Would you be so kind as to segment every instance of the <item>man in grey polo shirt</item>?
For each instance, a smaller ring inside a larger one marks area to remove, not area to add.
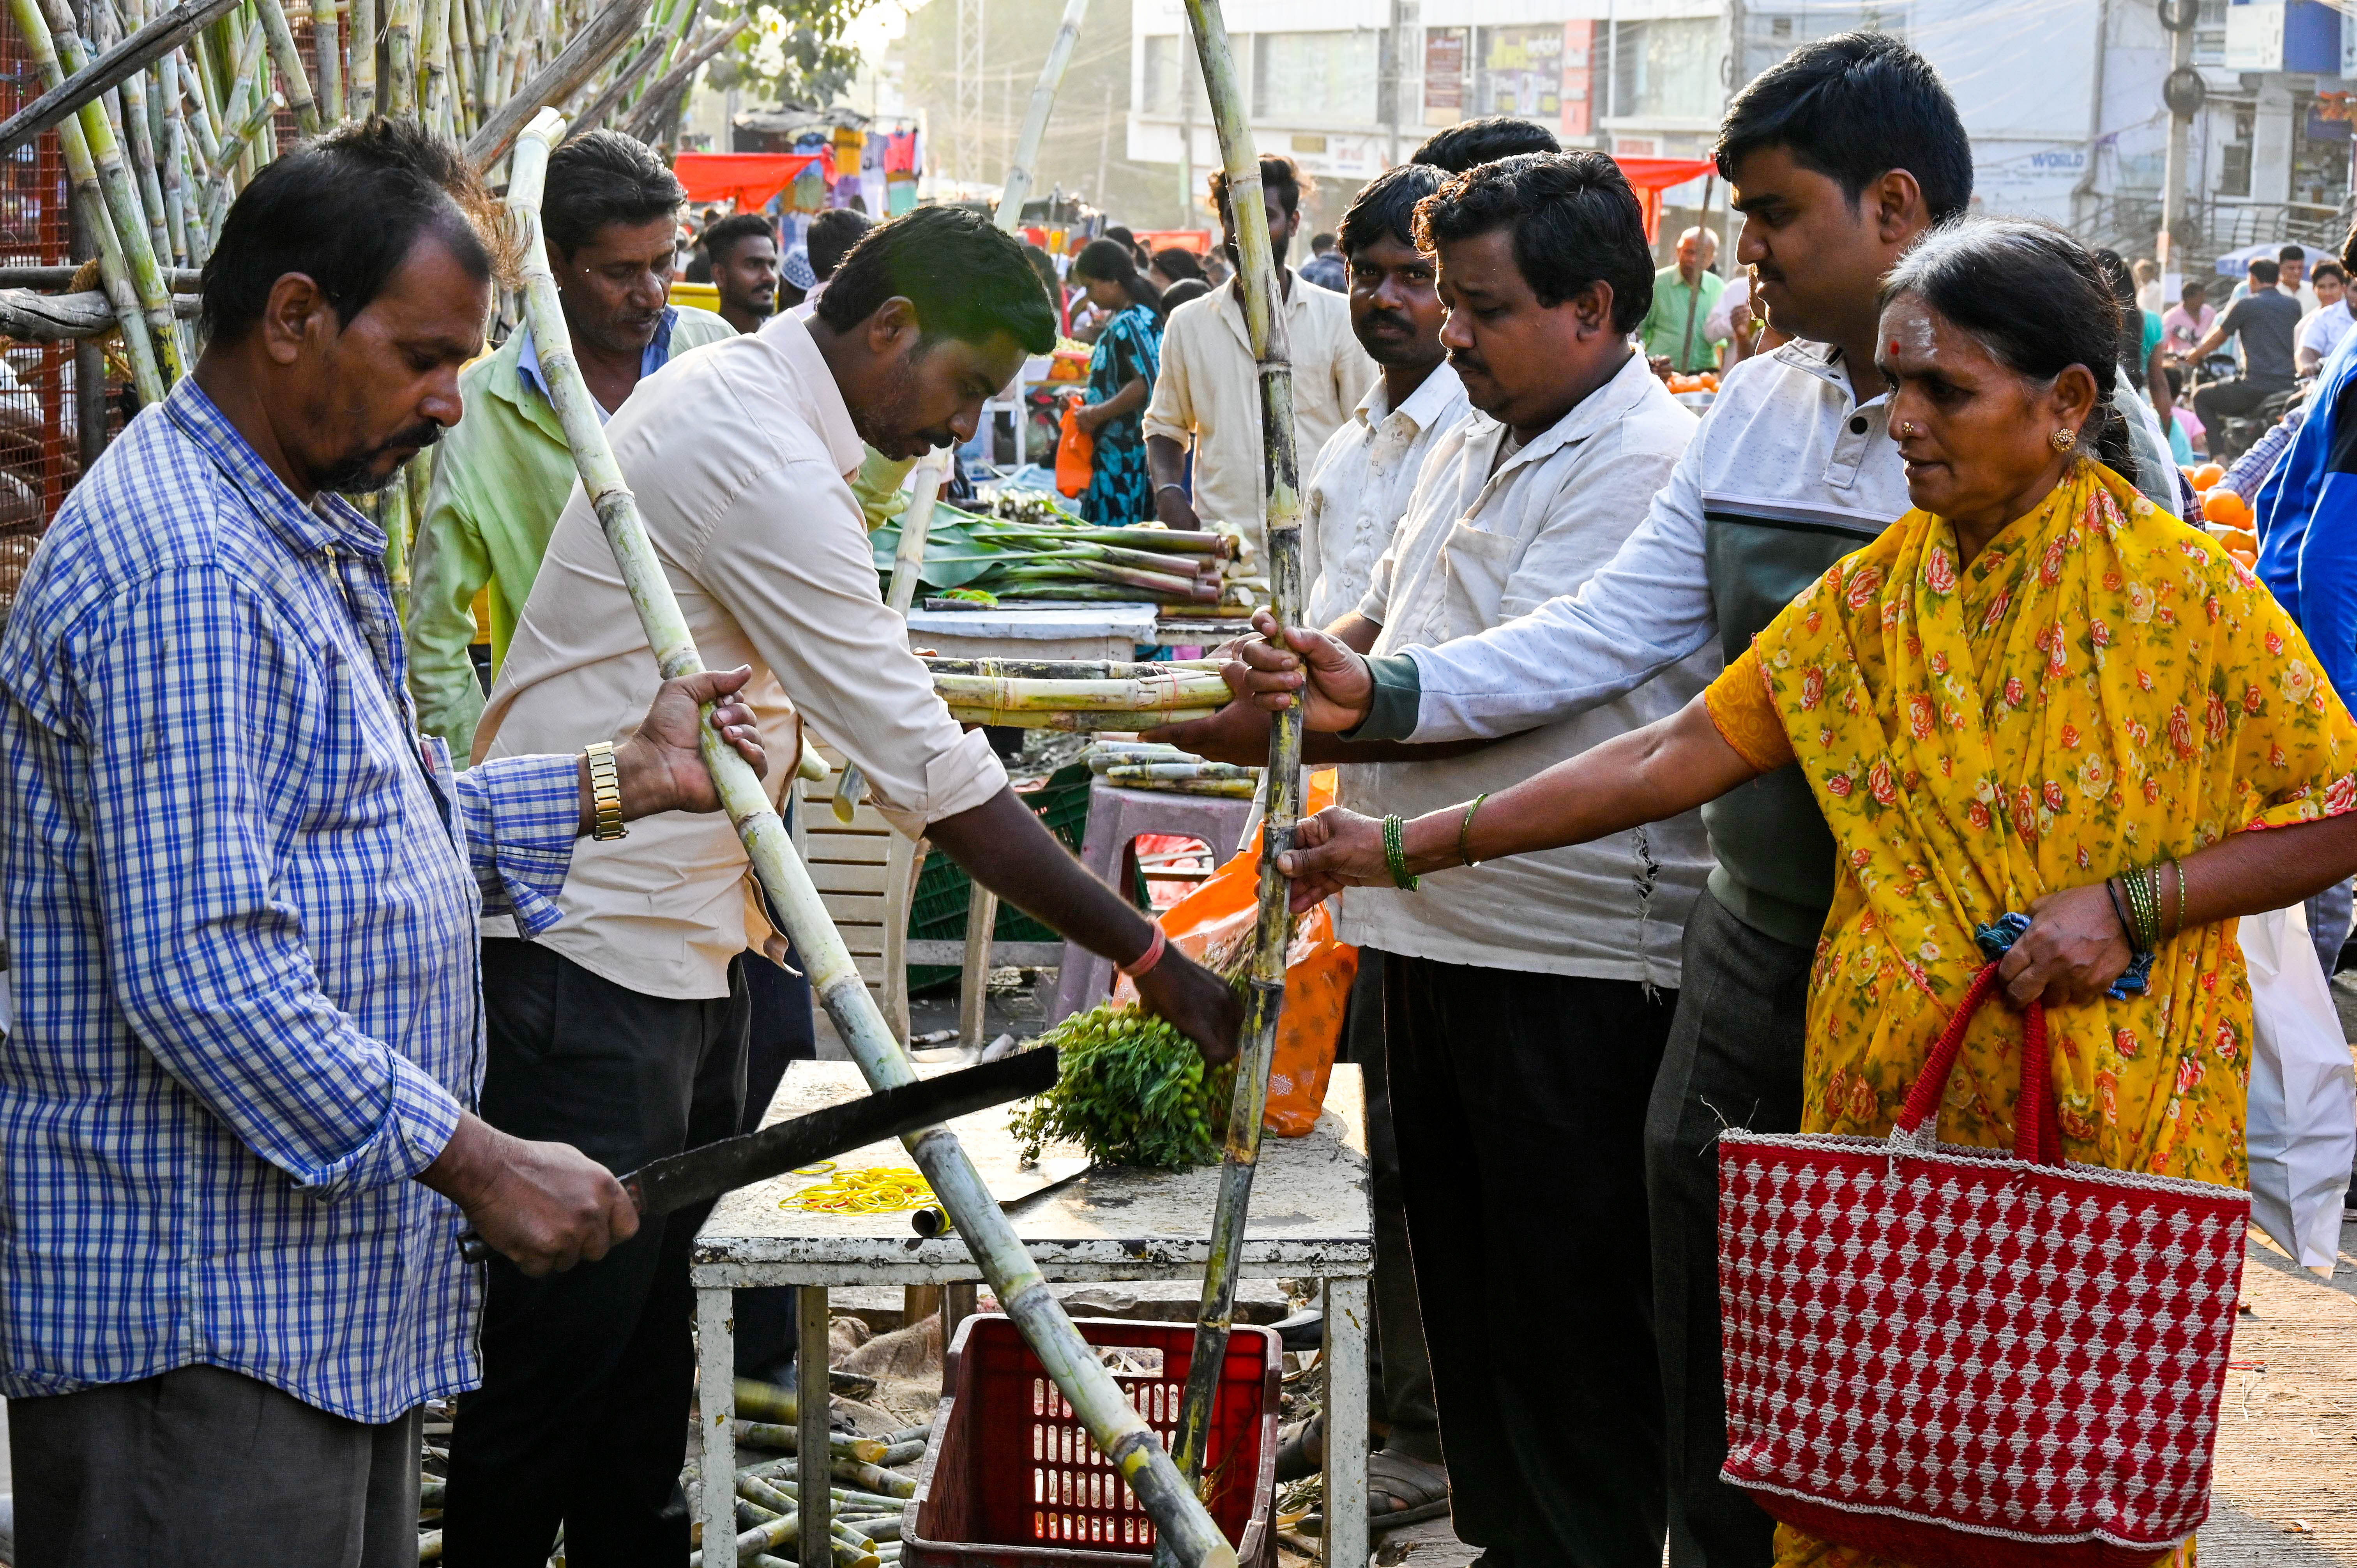
[[[1798,340],[1734,368],[1652,511],[1614,558],[1579,590],[1479,635],[1372,660],[1318,632],[1290,634],[1308,666],[1308,724],[1355,738],[1446,742],[1511,735],[1613,703],[1701,649],[1737,653],[1802,588],[1910,508],[1873,353],[1879,278],[1929,226],[1966,208],[1971,189],[1970,146],[1951,98],[1929,65],[1889,34],[1850,33],[1809,43],[1750,83],[1729,110],[1716,155],[1747,220],[1737,259],[1754,268],[1771,326]],[[1718,864],[1686,924],[1679,1004],[1652,1098],[1646,1137],[1658,1339],[1669,1412],[1671,1561],[1680,1568],[1765,1568],[1772,1560],[1772,1521],[1745,1494],[1717,1478],[1726,1445],[1717,1307],[1715,1138],[1722,1120],[1765,1132],[1799,1129],[1803,1010],[1810,961],[1834,889],[1833,842],[1796,768],[1784,768],[1723,798],[1703,812]],[[1232,678],[1269,704],[1304,685],[1298,664],[1272,647],[1250,644]]]

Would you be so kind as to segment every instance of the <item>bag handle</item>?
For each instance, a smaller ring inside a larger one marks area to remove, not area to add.
[[[1891,1140],[1922,1149],[1933,1141],[1936,1132],[1936,1113],[1971,1020],[1997,986],[1998,964],[1991,961],[1976,973],[1933,1047],[1895,1123]],[[2057,1112],[2051,1090],[2045,1011],[2041,1002],[2032,1002],[2026,1009],[2021,1089],[2017,1109],[2016,1158],[2032,1163],[2060,1166],[2063,1162]]]

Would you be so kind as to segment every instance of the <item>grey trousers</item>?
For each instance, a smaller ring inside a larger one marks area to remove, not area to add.
[[[1678,1005],[1654,1085],[1645,1129],[1646,1192],[1652,1225],[1654,1321],[1667,1412],[1670,1563],[1673,1568],[1767,1568],[1773,1559],[1771,1519],[1744,1491],[1718,1479],[1727,1452],[1718,1287],[1717,1135],[1724,1125],[1780,1133],[1800,1130],[1804,1013],[1812,949],[1783,944],[1742,923],[1706,891],[1685,924]]]
[[[395,1568],[417,1563],[420,1425],[417,1412],[382,1425],[364,1424],[319,1411],[265,1383],[226,1369],[196,1365],[151,1378],[62,1395],[9,1401],[17,1568],[114,1568],[135,1563],[181,1568]]]

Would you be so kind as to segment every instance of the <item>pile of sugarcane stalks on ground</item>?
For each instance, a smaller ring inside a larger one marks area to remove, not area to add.
[[[736,1383],[736,1408],[756,1419],[737,1421],[731,1429],[739,1444],[785,1455],[738,1467],[736,1484],[737,1526],[734,1561],[740,1563],[797,1563],[811,1568],[883,1568],[900,1558],[903,1514],[915,1489],[915,1476],[895,1468],[920,1461],[930,1442],[931,1427],[918,1425],[872,1439],[834,1434],[828,1443],[829,1542],[825,1557],[802,1552],[799,1535],[800,1462],[797,1393],[743,1378]],[[699,1566],[705,1559],[701,1550],[689,1560]]]
[[[1232,696],[1217,663],[1204,660],[1138,663],[928,658],[935,690],[961,724],[1127,733],[1211,714]]]
[[[1175,746],[1140,742],[1099,741],[1083,755],[1092,772],[1117,787],[1218,797],[1249,799],[1256,795],[1263,772],[1260,768],[1207,760]]]

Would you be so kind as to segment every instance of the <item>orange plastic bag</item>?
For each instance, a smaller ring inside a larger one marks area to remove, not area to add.
[[[1357,949],[1335,940],[1330,904],[1322,904],[1298,921],[1286,958],[1286,984],[1277,1026],[1265,1128],[1285,1137],[1308,1133],[1319,1115],[1340,1040],[1344,1013],[1357,967]],[[1252,840],[1200,886],[1159,918],[1169,941],[1200,962],[1213,953],[1230,954],[1250,942],[1256,920],[1257,867],[1261,841],[1257,831]],[[1305,816],[1333,804],[1337,775],[1330,769],[1311,775],[1306,791]],[[1135,987],[1124,977],[1115,991],[1116,1001],[1134,999]]]
[[[1074,397],[1064,402],[1056,459],[1056,480],[1059,492],[1069,498],[1078,498],[1092,482],[1093,468],[1093,436],[1080,427],[1076,418],[1081,401]]]

